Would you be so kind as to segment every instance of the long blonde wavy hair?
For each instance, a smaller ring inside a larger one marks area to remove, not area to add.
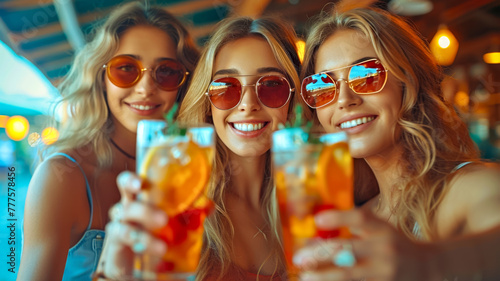
[[[301,77],[305,77],[314,73],[316,53],[323,42],[338,30],[355,30],[369,39],[379,59],[403,86],[401,107],[398,123],[402,132],[398,141],[403,147],[405,158],[400,160],[404,176],[398,184],[400,198],[392,216],[397,218],[397,225],[409,238],[415,238],[412,232],[416,221],[419,226],[424,239],[432,240],[437,237],[432,224],[435,213],[447,190],[447,184],[451,178],[451,172],[460,162],[477,160],[478,156],[476,148],[468,133],[467,127],[457,115],[450,104],[444,101],[441,89],[442,73],[432,56],[426,43],[406,21],[379,8],[365,7],[342,11],[333,9],[332,12],[323,12],[311,30],[306,43],[306,48]],[[371,185],[376,187],[376,179],[372,176],[364,179],[364,186]],[[369,171],[358,170],[357,172],[370,175]],[[355,186],[359,188],[362,181]]]
[[[298,74],[300,64],[295,45],[296,36],[294,31],[289,25],[275,19],[265,18],[258,19],[244,18],[233,18],[225,20],[218,25],[215,32],[205,47],[193,77],[194,82],[190,86],[180,109],[178,120],[182,122],[204,122],[213,124],[210,102],[205,95],[212,78],[214,60],[220,49],[227,43],[246,37],[256,37],[265,39],[269,44],[279,65],[286,73],[292,88],[298,89],[300,85]],[[229,268],[234,230],[224,202],[225,193],[228,187],[228,183],[234,174],[229,159],[228,149],[219,138],[217,138],[215,158],[208,195],[214,202],[216,208],[214,212],[205,222],[204,246],[202,251],[200,264],[198,268],[197,280],[202,280],[210,274],[215,268],[220,269],[219,278],[222,278]],[[270,161],[270,153],[268,150],[266,157],[265,174],[260,199],[263,207],[268,216],[267,221],[273,234],[268,239],[274,250],[268,259],[274,259],[276,266],[276,272],[284,270],[284,265],[279,228],[279,221]],[[288,120],[292,119],[294,105],[299,102],[303,103],[296,92],[290,102]],[[311,114],[307,109],[305,118],[310,118]]]
[[[59,87],[62,98],[55,107],[63,110],[65,118],[58,124],[60,135],[59,140],[45,150],[45,154],[58,151],[64,151],[80,148],[90,144],[97,158],[100,167],[105,167],[111,165],[112,155],[109,139],[109,135],[113,129],[111,118],[106,99],[104,77],[104,70],[102,66],[107,63],[118,49],[121,35],[130,28],[139,25],[147,25],[159,28],[169,35],[176,45],[177,53],[177,58],[186,68],[188,72],[193,72],[199,56],[199,52],[184,26],[172,15],[160,8],[150,7],[138,2],[132,2],[122,6],[109,15],[106,21],[94,31],[94,37],[75,57],[74,63]],[[182,99],[189,83],[190,77],[178,91],[178,102]]]

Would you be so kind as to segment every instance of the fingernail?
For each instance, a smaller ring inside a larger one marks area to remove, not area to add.
[[[153,252],[154,250],[157,255],[158,253],[158,256],[161,256],[165,254],[167,250],[167,246],[165,242],[157,240],[159,241],[153,241]]]
[[[168,219],[165,213],[161,211],[158,211],[154,213],[154,219],[157,224],[163,226],[167,224]]]
[[[298,253],[294,255],[292,260],[293,264],[298,266],[302,264],[304,258],[304,254],[301,252]]]
[[[321,225],[327,222],[326,218],[321,214],[316,214],[314,218],[316,225]]]
[[[131,184],[131,188],[132,186],[133,190],[138,191],[142,188],[141,187],[142,184],[140,180],[136,178],[134,178],[133,180],[132,178]]]
[[[306,272],[305,272],[300,275],[300,280],[303,281],[314,281],[318,279],[312,274],[307,272]]]

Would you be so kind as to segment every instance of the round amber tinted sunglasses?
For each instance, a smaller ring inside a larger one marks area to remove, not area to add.
[[[138,83],[144,74],[144,71],[151,70],[151,77],[159,88],[166,91],[176,90],[184,83],[189,72],[187,72],[182,64],[175,60],[171,59],[163,59],[154,66],[150,68],[144,68],[140,60],[128,55],[120,55],[112,58],[107,64],[103,65],[105,69],[109,80],[115,85],[122,88],[128,88]]]

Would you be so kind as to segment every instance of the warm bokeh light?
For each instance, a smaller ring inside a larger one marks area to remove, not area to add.
[[[449,38],[445,36],[441,36],[438,41],[439,46],[444,49],[448,48],[450,45],[450,40]]]
[[[58,140],[59,134],[59,133],[57,129],[52,127],[47,127],[42,131],[41,138],[43,142],[47,145],[49,145],[53,143]]]
[[[453,63],[455,58],[458,51],[459,43],[455,37],[448,28],[444,25],[440,25],[440,26],[437,32],[430,43],[430,47],[431,51],[435,58],[438,64],[446,66]]]
[[[29,129],[29,123],[27,119],[25,117],[21,116],[12,116],[7,120],[5,128],[7,136],[13,140],[15,141],[19,141],[23,139],[27,136]]]
[[[9,118],[9,116],[4,115],[0,115],[0,128],[5,128],[7,121]]]
[[[500,52],[491,52],[483,55],[483,59],[486,63],[491,64],[500,64]]]
[[[466,92],[462,91],[460,91],[456,93],[454,101],[455,103],[456,104],[461,107],[467,107],[469,104],[469,96]]]
[[[301,40],[298,40],[296,43],[297,50],[300,61],[302,62],[304,57],[305,51],[305,41]]]

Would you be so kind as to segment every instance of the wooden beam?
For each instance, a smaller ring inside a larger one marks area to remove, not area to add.
[[[15,43],[21,43],[26,40],[32,40],[38,37],[43,37],[51,34],[58,33],[63,33],[62,27],[59,22],[57,22],[52,24],[30,30],[20,33],[11,32],[10,35]],[[78,21],[81,25],[95,21],[101,18],[105,15],[110,13],[110,11],[114,9],[112,8],[104,10],[99,10],[98,12],[88,13],[78,17]]]
[[[181,2],[177,4],[171,5],[165,5],[164,8],[167,11],[177,16],[181,16],[187,14],[197,11],[202,10],[221,5],[228,3],[228,0],[199,0],[195,1],[191,1]]]
[[[11,0],[9,1],[1,1],[0,4],[0,8],[13,10],[14,9],[23,9],[44,6],[48,5],[52,5],[52,0]]]
[[[31,60],[37,60],[41,58],[57,54],[63,52],[68,52],[73,50],[71,46],[68,42],[60,42],[62,43],[53,46],[47,47],[45,47],[37,51],[31,52],[27,52],[25,51],[21,52],[24,56]]]
[[[255,18],[257,18],[261,16],[271,1],[272,0],[243,0],[239,1],[236,1],[238,5],[231,5],[233,6],[233,10],[232,14],[238,16],[245,16]]]
[[[464,15],[472,13],[472,12],[492,3],[496,1],[494,0],[469,0],[455,6],[446,10],[442,15],[443,21],[448,24],[453,21],[458,19],[464,16]]]
[[[38,64],[38,66],[46,72],[46,73],[50,71],[55,70],[70,64],[73,62],[73,57],[65,57],[67,58],[63,58],[45,63],[41,64]]]

